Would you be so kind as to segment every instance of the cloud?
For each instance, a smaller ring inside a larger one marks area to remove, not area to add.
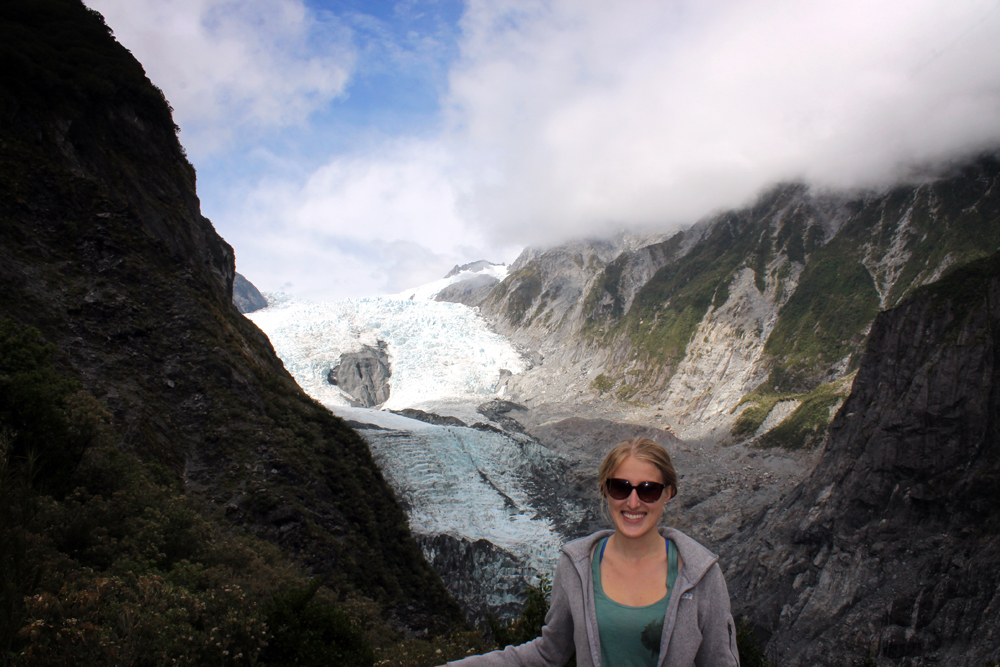
[[[302,181],[263,180],[253,188],[227,227],[233,230],[227,238],[236,248],[240,269],[262,289],[276,289],[285,282],[293,282],[296,294],[312,299],[328,299],[396,292],[441,278],[455,265],[479,258],[512,261],[520,247],[489,245],[476,227],[467,223],[457,208],[464,179],[456,172],[452,154],[440,142],[410,139],[389,142],[365,155],[350,154],[333,158]],[[243,260],[239,247],[247,251]]]
[[[331,15],[320,21],[300,0],[87,0],[88,5],[102,13],[120,40],[140,60],[152,81],[161,87],[175,109],[175,121],[183,128],[185,145],[196,154],[221,149],[238,138],[239,133],[301,123],[310,114],[344,91],[356,59],[350,43],[350,32]]]
[[[452,72],[449,108],[451,127],[471,186],[464,205],[492,236],[538,243],[607,232],[620,225],[668,225],[689,222],[714,209],[738,205],[777,180],[798,179],[836,188],[888,184],[911,165],[945,160],[1000,142],[1000,16],[995,0],[956,2],[921,0],[783,2],[770,0],[736,2],[557,0],[470,0],[463,24],[462,56]]]
[[[827,188],[883,186],[919,168],[1000,144],[1000,7],[998,0],[810,0],[618,0],[468,0],[456,34],[450,9],[418,18],[425,5],[401,2],[377,17],[360,12],[310,11],[301,0],[89,0],[136,54],[176,109],[184,142],[196,157],[213,149],[223,158],[198,165],[201,183],[228,189],[226,195],[202,193],[214,220],[236,249],[241,271],[265,290],[293,282],[296,293],[314,298],[393,292],[442,276],[451,266],[481,258],[509,262],[519,246],[610,234],[624,227],[654,227],[665,231],[718,209],[741,205],[774,182],[799,178]],[[410,114],[433,116],[441,93],[441,122],[396,122]],[[266,134],[265,130],[298,124],[299,131]],[[320,145],[337,154],[317,156]],[[441,72],[449,69],[444,92]]]

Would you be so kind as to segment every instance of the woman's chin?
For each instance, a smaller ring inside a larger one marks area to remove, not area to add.
[[[615,525],[616,529],[623,537],[634,538],[642,537],[650,531],[655,529],[655,523],[648,514],[643,515],[641,519],[631,519],[619,514],[616,518]]]

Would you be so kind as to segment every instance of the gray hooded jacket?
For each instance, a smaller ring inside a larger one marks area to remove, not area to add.
[[[659,667],[739,667],[735,626],[730,610],[730,599],[717,556],[686,535],[672,528],[660,528],[660,533],[675,542],[682,560],[682,566],[670,595],[660,646]],[[591,559],[595,543],[613,531],[603,531],[569,543],[562,550],[553,583],[551,603],[541,637],[525,644],[449,663],[449,667],[562,667],[575,651],[577,667],[601,667],[601,651],[597,625]]]

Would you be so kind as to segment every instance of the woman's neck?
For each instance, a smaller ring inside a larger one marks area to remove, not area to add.
[[[625,537],[620,532],[616,531],[609,540],[610,544],[617,554],[626,561],[637,562],[652,557],[660,557],[665,551],[665,542],[658,530],[652,530],[640,537],[634,538]]]

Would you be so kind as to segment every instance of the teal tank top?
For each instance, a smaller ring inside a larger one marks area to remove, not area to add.
[[[678,572],[678,556],[675,544],[666,539],[668,565],[667,582],[667,592],[665,596],[651,605],[635,607],[621,604],[611,599],[604,593],[601,581],[600,565],[608,538],[603,539],[592,561],[594,589],[603,667],[656,667],[659,657],[660,640],[667,608]]]

